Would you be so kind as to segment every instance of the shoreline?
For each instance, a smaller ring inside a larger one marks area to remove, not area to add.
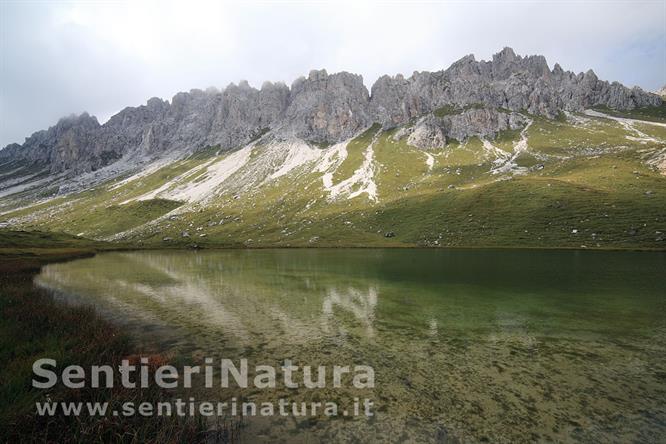
[[[211,436],[202,423],[193,419],[149,417],[120,418],[88,416],[70,416],[60,413],[53,416],[40,416],[35,409],[37,403],[103,401],[115,406],[134,399],[150,401],[170,399],[174,394],[161,388],[139,393],[121,388],[99,391],[94,389],[68,390],[60,384],[50,390],[38,390],[31,387],[32,362],[40,357],[57,356],[66,362],[115,365],[122,359],[142,352],[118,326],[102,318],[92,307],[73,307],[55,299],[50,293],[34,285],[34,276],[47,264],[92,257],[100,251],[88,248],[49,248],[29,249],[32,254],[26,255],[24,250],[9,254],[0,249],[0,330],[4,346],[0,348],[0,356],[6,364],[0,373],[3,384],[0,391],[0,441],[57,441],[70,433],[73,441],[107,441],[129,433],[134,439],[152,441],[206,442]],[[150,356],[151,361],[163,359],[160,355]],[[224,439],[213,442],[228,442]]]
[[[241,242],[225,244],[221,243],[207,243],[185,242],[166,245],[156,243],[142,244],[123,242],[112,242],[83,238],[59,232],[14,230],[1,229],[0,234],[0,274],[4,262],[17,260],[30,263],[35,268],[45,263],[61,260],[68,260],[77,256],[94,255],[101,252],[116,251],[180,250],[185,251],[210,250],[224,250],[311,249],[405,249],[438,251],[455,250],[464,250],[549,251],[656,252],[666,252],[666,243],[663,247],[619,246],[544,246],[522,245],[466,245],[432,246],[393,242],[385,244],[351,244],[345,245],[326,243],[319,245],[278,245],[274,244],[260,245],[247,245]],[[26,241],[13,238],[22,236]]]

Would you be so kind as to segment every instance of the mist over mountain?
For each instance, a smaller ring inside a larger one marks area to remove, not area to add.
[[[33,133],[22,145],[12,144],[0,151],[0,160],[20,160],[47,167],[53,173],[78,174],[96,170],[124,158],[160,155],[177,151],[190,153],[213,145],[228,150],[240,147],[269,132],[278,139],[296,138],[311,143],[327,145],[348,139],[374,123],[390,129],[430,113],[435,113],[418,128],[413,140],[416,146],[444,146],[451,140],[464,140],[473,136],[494,137],[499,131],[520,128],[526,122],[515,112],[524,112],[553,119],[562,111],[577,112],[595,106],[624,110],[661,105],[662,99],[659,95],[598,79],[592,70],[577,74],[564,70],[556,63],[551,70],[543,56],[517,56],[511,48],[505,48],[488,61],[477,61],[473,55],[465,56],[444,70],[435,72],[415,72],[409,78],[402,75],[380,77],[368,91],[361,76],[344,72],[329,74],[324,70],[312,70],[308,76],[296,79],[290,87],[282,83],[265,82],[259,90],[242,81],[222,89],[193,90],[176,94],[170,102],[157,98],[150,98],[145,105],[125,108],[102,125],[87,113],[63,118],[51,128]],[[462,111],[454,114],[443,112],[447,107]]]

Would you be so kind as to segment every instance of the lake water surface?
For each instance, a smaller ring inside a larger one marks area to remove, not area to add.
[[[376,415],[371,418],[256,418],[248,421],[244,430],[249,442],[312,441],[514,442],[547,440],[602,442],[663,442],[666,431],[666,254],[629,252],[365,249],[170,251],[118,252],[44,267],[35,282],[74,303],[92,304],[110,320],[121,324],[140,345],[153,352],[168,353],[185,362],[200,362],[205,357],[247,358],[251,365],[279,365],[286,358],[298,365],[370,365],[376,372],[375,388],[358,390],[352,387],[317,389],[237,389],[215,394],[221,399],[233,395],[260,402],[285,397],[300,401],[333,400],[343,404],[356,396],[374,400]]]

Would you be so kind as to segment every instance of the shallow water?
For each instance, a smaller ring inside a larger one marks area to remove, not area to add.
[[[240,396],[259,402],[285,397],[298,401],[333,400],[349,404],[354,396],[373,399],[376,413],[373,418],[269,418],[248,420],[244,432],[249,440],[310,442],[320,440],[472,442],[478,441],[507,442],[544,440],[614,442],[663,440],[666,426],[666,253],[466,250],[319,250],[154,251],[111,253],[45,267],[35,282],[72,302],[91,304],[112,320],[123,325],[137,342],[151,351],[171,354],[187,362],[200,362],[205,357],[247,358],[251,366],[262,364],[278,365],[286,358],[298,365],[370,365],[375,369],[376,388],[359,390],[352,387],[316,389],[228,389],[218,397]]]

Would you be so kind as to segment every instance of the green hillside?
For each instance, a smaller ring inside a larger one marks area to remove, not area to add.
[[[1,219],[15,229],[61,232],[97,240],[120,241],[151,246],[335,246],[465,246],[665,249],[666,232],[666,125],[660,122],[617,119],[601,115],[568,114],[554,120],[525,115],[532,122],[524,130],[502,132],[494,141],[474,138],[427,151],[409,145],[407,137],[398,138],[398,129],[383,131],[376,125],[347,143],[327,147],[309,146],[297,141],[275,141],[266,136],[240,150],[219,154],[215,147],[136,176],[116,178],[85,192],[50,198],[28,193],[0,198]]]

